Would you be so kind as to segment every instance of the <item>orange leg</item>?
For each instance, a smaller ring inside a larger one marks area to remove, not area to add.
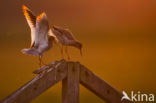
[[[65,46],[65,52],[67,55],[67,59],[70,60],[70,57],[68,53],[68,48],[69,47]]]
[[[39,55],[39,66],[41,69],[42,63],[41,64],[42,58],[42,57],[43,56]]]
[[[40,56],[40,66],[42,64],[46,66],[50,66],[44,62],[43,63],[43,58],[42,60],[43,56]]]
[[[64,60],[63,49],[63,45],[61,45],[61,55]]]
[[[47,65],[44,61],[43,63],[43,60],[41,60],[41,63],[46,66],[48,66],[48,63]]]

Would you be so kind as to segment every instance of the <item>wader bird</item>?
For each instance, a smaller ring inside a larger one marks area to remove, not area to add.
[[[39,56],[39,62],[40,68],[42,63],[43,65],[42,58],[42,57],[45,51],[49,50],[52,46],[54,39],[54,37],[53,36],[49,36],[48,33],[48,32],[52,31],[49,28],[47,17],[45,13],[44,12],[40,14],[40,15],[36,17],[32,12],[32,11],[25,6],[23,4],[23,10],[24,14],[29,26],[30,26],[31,32],[31,44],[30,48],[24,49],[21,50],[22,53],[29,55]]]
[[[72,46],[78,48],[80,51],[81,57],[82,55],[82,44],[74,38],[73,34],[72,34],[69,30],[65,29],[55,26],[53,26],[52,32],[59,44],[61,44],[61,53],[63,57],[63,46],[65,46],[65,51],[68,57],[69,60],[70,58],[67,50],[67,46]]]

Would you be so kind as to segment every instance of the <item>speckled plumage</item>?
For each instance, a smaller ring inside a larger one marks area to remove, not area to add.
[[[75,47],[79,49],[82,56],[82,50],[81,52],[82,47],[82,43],[81,43],[75,39],[75,38],[71,32],[67,29],[65,29],[55,26],[53,26],[52,32],[54,36],[55,34],[55,37],[59,43],[63,46],[67,46],[65,47],[70,46],[71,46]],[[66,52],[68,56],[69,59],[69,55],[66,49]],[[62,49],[61,51],[63,51]]]

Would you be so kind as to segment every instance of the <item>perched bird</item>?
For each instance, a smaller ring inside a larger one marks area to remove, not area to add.
[[[45,51],[49,50],[52,46],[54,39],[54,37],[53,36],[49,36],[48,33],[52,30],[50,30],[46,14],[45,12],[41,13],[39,16],[35,16],[30,9],[29,9],[25,6],[24,5],[22,6],[24,14],[29,26],[30,26],[31,32],[31,44],[30,48],[24,49],[21,50],[22,53],[29,55],[39,56],[39,64],[41,68],[42,61],[42,57]]]
[[[67,48],[67,46],[72,46],[78,48],[80,51],[81,57],[82,55],[82,43],[81,43],[75,39],[73,35],[68,29],[64,29],[56,26],[53,26],[52,31],[52,33],[55,37],[59,44],[61,44],[61,53],[63,57],[63,46],[65,46],[65,51],[68,57],[68,59],[70,59]]]

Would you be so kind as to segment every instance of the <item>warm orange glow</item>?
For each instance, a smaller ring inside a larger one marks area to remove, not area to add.
[[[27,11],[31,11],[24,5],[23,4],[22,8],[25,16],[28,17],[29,17],[29,15]]]
[[[50,27],[54,25],[65,28],[69,28],[78,41],[83,42],[83,57],[81,57],[78,50],[69,46],[68,50],[72,60],[76,61],[80,61],[81,63],[89,68],[103,79],[121,91],[124,90],[128,92],[134,90],[144,92],[152,92],[156,94],[156,47],[156,0],[43,0],[2,0],[0,4],[1,9],[0,30],[0,63],[1,67],[0,71],[0,87],[0,100],[34,77],[31,72],[38,68],[38,58],[30,56],[24,55],[20,52],[23,47],[28,47],[30,40],[30,30],[24,17],[23,14],[32,22],[30,19],[31,18],[27,11],[32,10],[34,13],[39,14],[44,10],[47,14]],[[52,88],[33,102],[36,103],[61,102],[61,85],[57,85],[53,88]],[[45,63],[49,63],[50,61],[57,60],[61,59],[60,49],[59,46],[54,44],[54,47],[46,53],[43,59]],[[80,97],[83,102],[79,101],[82,103],[103,103],[102,101],[83,88],[81,90]],[[44,13],[42,13],[38,18],[43,17]],[[26,4],[29,8],[25,7]],[[56,102],[53,100],[57,99]],[[22,5],[23,13],[21,7]]]
[[[47,13],[43,12],[38,16],[37,15],[37,20],[40,21],[41,19],[42,18],[46,16],[46,14]]]

